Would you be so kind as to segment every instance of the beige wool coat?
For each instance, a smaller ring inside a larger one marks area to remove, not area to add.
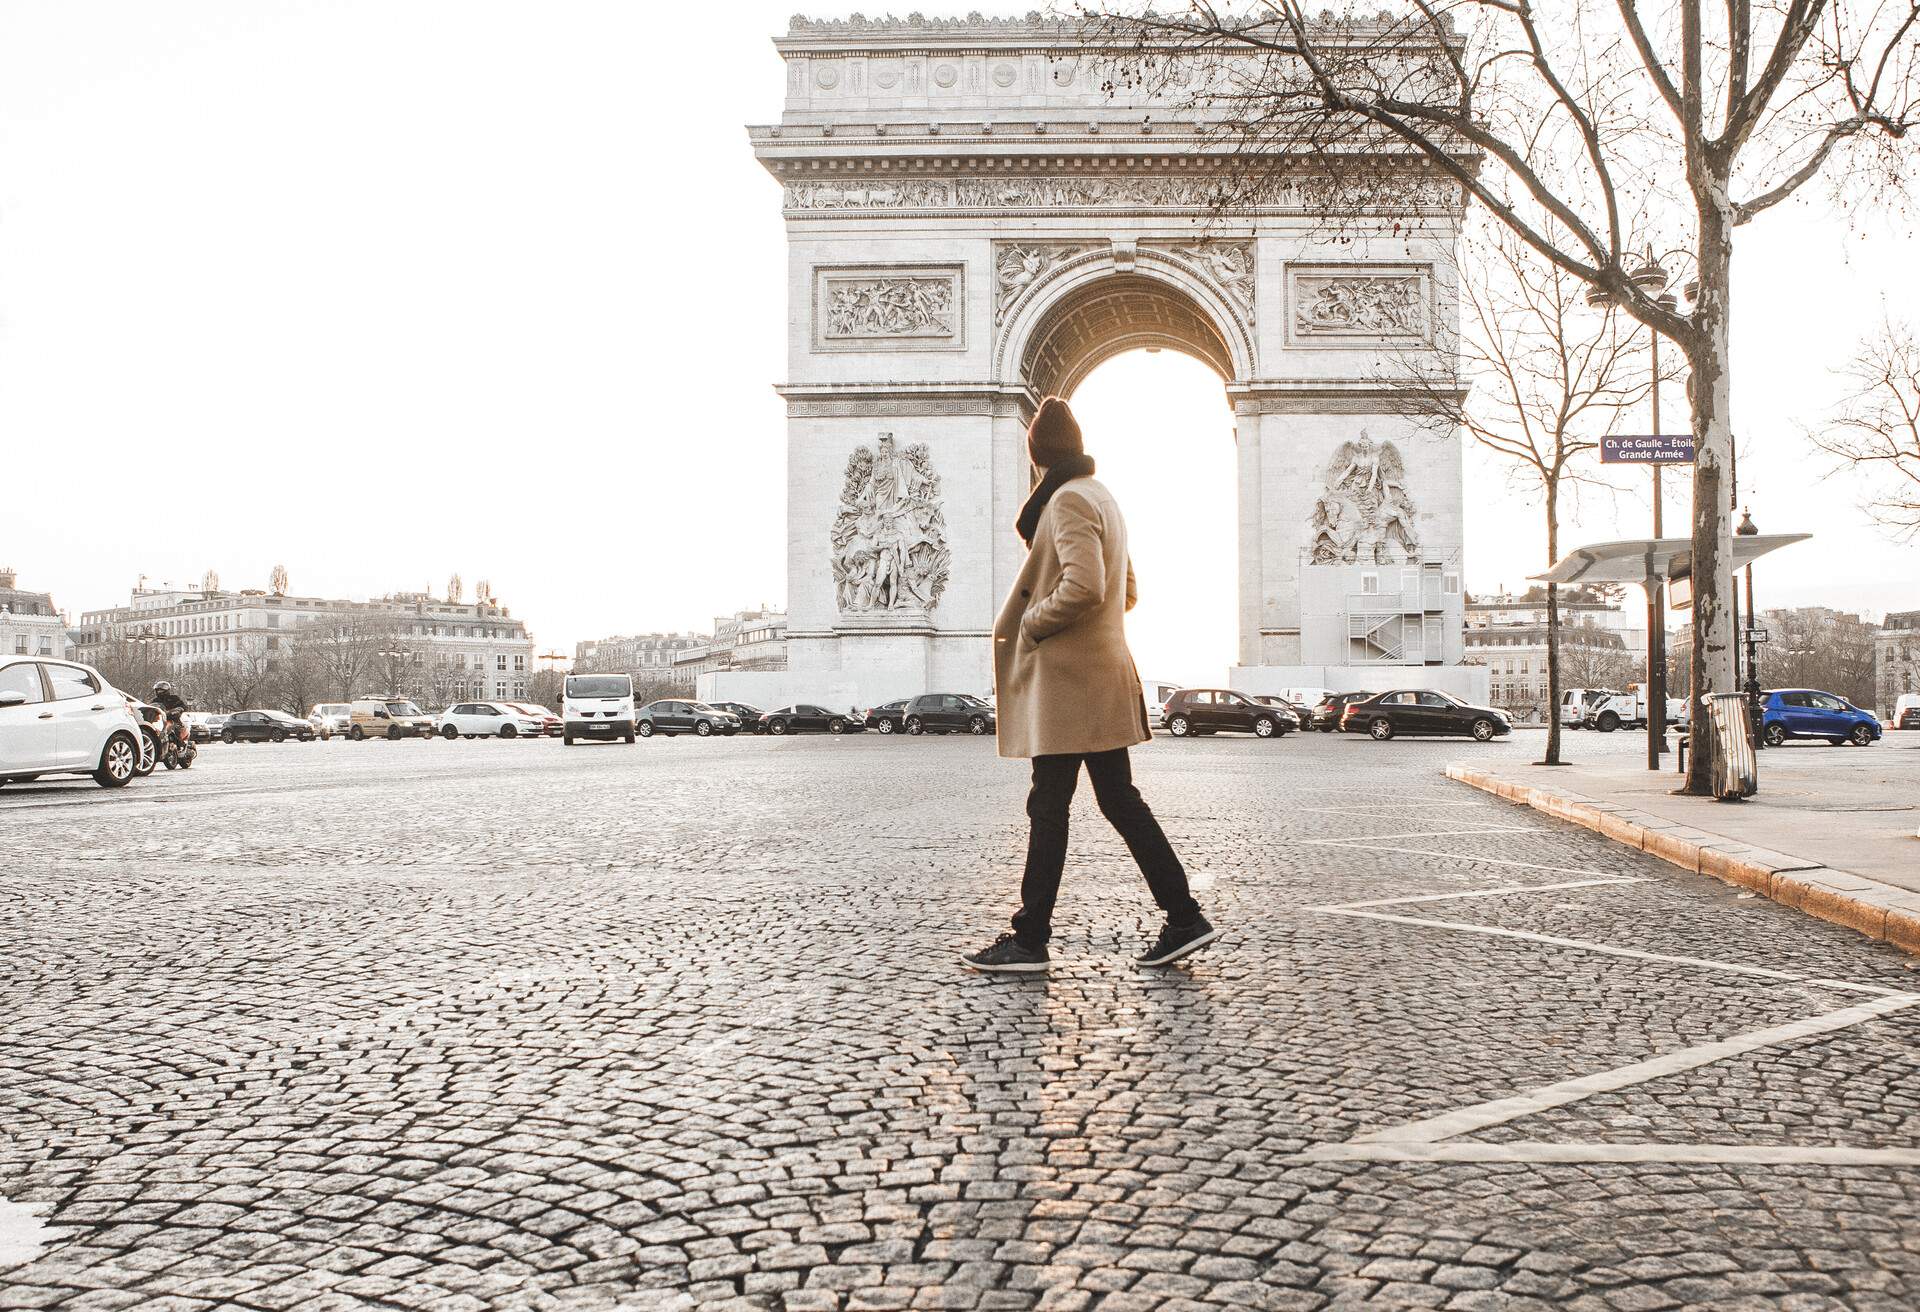
[[[1112,494],[1092,476],[1068,480],[1055,492],[1040,515],[1031,548],[994,626],[998,752],[1005,757],[1101,752],[1149,741],[1150,735],[1139,676],[1124,637],[1123,616],[1137,600],[1124,520]]]

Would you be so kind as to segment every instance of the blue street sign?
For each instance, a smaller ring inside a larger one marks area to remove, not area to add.
[[[1617,435],[1602,437],[1600,457],[1602,463],[1690,464],[1695,461],[1695,446],[1693,434]]]

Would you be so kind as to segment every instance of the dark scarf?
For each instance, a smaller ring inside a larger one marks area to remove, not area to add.
[[[1033,490],[1020,512],[1016,522],[1017,531],[1026,543],[1031,546],[1041,513],[1053,495],[1066,482],[1074,478],[1094,475],[1095,463],[1090,456],[1081,454],[1068,456],[1048,467],[1039,485]]]

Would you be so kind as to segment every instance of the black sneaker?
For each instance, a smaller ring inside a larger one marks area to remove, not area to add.
[[[1014,933],[1005,933],[984,950],[961,956],[962,963],[982,972],[1003,973],[1028,973],[1043,972],[1049,969],[1049,955],[1046,946],[1035,946],[1024,943]]]
[[[1144,967],[1155,967],[1167,965],[1202,949],[1220,937],[1224,931],[1214,928],[1203,916],[1186,925],[1175,926],[1170,923],[1164,926],[1155,945],[1146,953],[1136,959],[1136,965]]]

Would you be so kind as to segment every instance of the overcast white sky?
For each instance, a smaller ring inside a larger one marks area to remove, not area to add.
[[[778,118],[783,72],[771,44],[798,0],[663,5],[622,0],[0,0],[0,558],[72,613],[121,601],[137,577],[259,586],[284,561],[297,592],[357,596],[487,578],[550,650],[605,633],[707,627],[713,614],[784,599],[784,408],[769,388],[785,374],[784,240],[775,184],[752,159],[743,125]],[[1830,478],[1795,428],[1826,413],[1837,387],[1829,372],[1883,306],[1920,306],[1920,245],[1889,223],[1850,227],[1817,199],[1778,211],[1738,235],[1736,400],[1743,492],[1762,528],[1816,533],[1758,571],[1762,605],[1823,603],[1875,612],[1920,606],[1920,547],[1895,544],[1865,522],[1850,478]],[[1144,670],[1173,678],[1212,677],[1232,656],[1232,499],[1168,495],[1164,475],[1173,460],[1231,487],[1230,418],[1217,381],[1200,365],[1165,353],[1122,357],[1090,378],[1078,399],[1093,448],[1130,511],[1145,595],[1132,630]],[[1469,455],[1468,586],[1517,585],[1543,562],[1537,512],[1478,453]],[[1566,542],[1640,535],[1649,515],[1644,497],[1586,498]],[[133,497],[147,473],[162,473],[190,499],[190,513],[160,529]],[[931,11],[1023,12],[1034,5],[961,0]],[[1684,524],[1684,493],[1669,501],[1669,524]]]

